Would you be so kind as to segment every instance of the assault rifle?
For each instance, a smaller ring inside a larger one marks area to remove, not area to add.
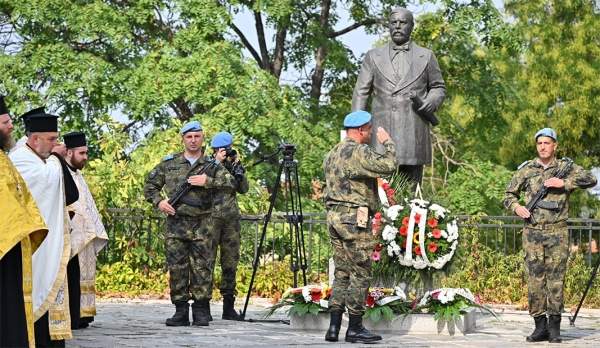
[[[419,111],[423,104],[423,100],[413,91],[412,91],[408,93],[408,98],[412,101],[412,105],[413,109],[416,113],[427,121],[433,126],[439,125],[439,121],[435,114],[432,112]]]
[[[526,206],[526,208],[531,214],[536,207],[545,208],[558,209],[558,205],[555,207],[550,207],[542,206],[541,202],[548,192],[549,188],[543,185],[542,187],[533,197]],[[570,172],[573,165],[573,161],[568,157],[563,158],[567,163],[555,173],[554,177],[561,179],[564,179]],[[533,215],[529,215],[531,216],[526,220],[533,223]]]
[[[201,175],[207,171],[212,166],[216,165],[216,162],[213,158],[212,160],[199,167],[197,172],[193,173],[189,173],[185,180],[177,189],[173,196],[169,198],[168,202],[175,210],[181,202],[180,202],[183,197],[186,196],[193,187],[187,180],[190,176],[197,175]]]

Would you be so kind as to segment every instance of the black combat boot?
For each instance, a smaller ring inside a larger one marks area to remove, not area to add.
[[[549,343],[561,343],[562,339],[560,337],[560,331],[561,315],[549,315],[548,322],[549,339]]]
[[[338,340],[339,332],[341,327],[343,312],[337,311],[332,311],[330,314],[330,325],[325,337],[325,341],[335,342],[339,341]]]
[[[193,321],[192,325],[197,326],[209,326],[210,316],[210,310],[209,299],[202,300],[196,301],[192,304],[192,315]]]
[[[224,295],[223,298],[223,310],[222,319],[227,320],[240,320],[240,316],[239,315],[234,308],[235,299],[233,295]]]
[[[185,301],[175,303],[176,311],[174,315],[170,318],[166,319],[166,326],[190,326],[189,317],[189,304]]]
[[[547,340],[549,335],[547,322],[546,315],[542,315],[540,316],[534,317],[535,324],[535,328],[531,335],[526,337],[526,342],[536,342],[543,341]]]
[[[382,340],[382,337],[378,335],[372,333],[365,328],[362,323],[362,315],[349,315],[349,324],[348,329],[346,333],[345,340],[346,342],[357,343],[355,342],[364,343],[371,343],[377,341]]]

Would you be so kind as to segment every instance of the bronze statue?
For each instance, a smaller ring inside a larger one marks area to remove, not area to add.
[[[373,116],[373,129],[380,127],[390,131],[391,136],[397,147],[396,154],[400,170],[416,183],[422,180],[423,165],[431,162],[432,153],[429,124],[438,120],[432,115],[441,105],[445,97],[445,84],[437,61],[433,52],[414,43],[410,39],[414,24],[413,14],[408,10],[403,8],[394,8],[389,19],[389,28],[392,41],[385,46],[368,51],[363,61],[353,94],[352,110],[367,110],[368,96],[372,96],[371,112]],[[382,153],[381,145],[373,144]],[[416,101],[420,106],[415,105]]]

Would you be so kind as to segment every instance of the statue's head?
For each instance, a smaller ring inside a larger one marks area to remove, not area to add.
[[[412,13],[408,10],[404,8],[394,8],[391,12],[389,19],[389,24],[390,36],[393,42],[397,45],[401,45],[409,41],[412,31],[414,27],[414,21]]]

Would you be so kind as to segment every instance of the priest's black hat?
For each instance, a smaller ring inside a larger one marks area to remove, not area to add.
[[[9,111],[7,105],[6,105],[4,100],[4,96],[0,96],[0,115],[7,114],[9,114]]]
[[[75,132],[68,133],[64,135],[63,136],[64,142],[67,149],[70,149],[78,147],[87,146],[86,137],[84,133],[82,132],[77,131]]]
[[[22,117],[24,121],[25,125],[26,131],[31,133],[36,132],[58,132],[58,116],[47,114],[42,109],[44,108],[39,108],[32,111],[38,110],[39,111],[35,113],[31,113],[31,111],[24,115]],[[43,111],[40,112],[39,109],[40,109]]]
[[[34,109],[33,109],[20,116],[24,124],[25,129],[26,131],[30,131],[28,121],[30,117],[34,116],[45,115],[45,112],[44,107],[39,107]]]

